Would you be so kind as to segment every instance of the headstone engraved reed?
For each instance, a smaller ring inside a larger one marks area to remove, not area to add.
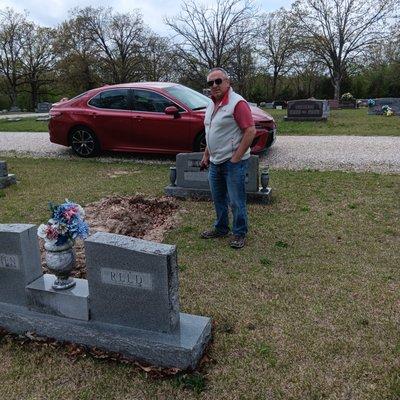
[[[56,276],[49,274],[42,275],[35,226],[18,224],[10,225],[0,224],[0,326],[12,332],[20,334],[34,331],[39,335],[119,353],[132,358],[158,366],[186,369],[195,368],[211,336],[211,319],[179,312],[179,289],[176,247],[108,233],[99,232],[85,240],[85,248],[89,280],[78,280],[75,287],[58,292],[51,287]]]
[[[175,331],[179,323],[178,272],[175,246],[134,239],[125,236],[113,235],[98,232],[85,242],[86,250],[89,287],[91,297],[91,316],[93,320],[144,329],[148,329],[163,332],[171,332]]]

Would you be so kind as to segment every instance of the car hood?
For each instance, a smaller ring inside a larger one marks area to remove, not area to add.
[[[261,109],[255,106],[251,106],[250,104],[250,107],[254,121],[274,121],[273,117],[272,116]]]
[[[255,122],[262,121],[274,121],[273,117],[258,107],[249,105],[252,113],[253,118]],[[202,118],[204,118],[205,114],[205,110],[197,110],[199,111],[195,111],[196,115],[197,115]]]

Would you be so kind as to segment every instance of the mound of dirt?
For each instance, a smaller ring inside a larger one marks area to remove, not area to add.
[[[158,242],[162,242],[165,232],[179,223],[179,215],[177,203],[169,198],[147,198],[141,195],[136,196],[110,196],[89,204],[85,207],[86,219],[90,229],[90,234],[100,231],[114,233]],[[76,254],[76,265],[74,270],[72,276],[79,278],[86,278],[86,268],[85,261],[84,246],[82,241],[78,241],[74,247]],[[42,262],[44,270],[48,273],[44,260],[44,251],[43,244],[41,244]]]

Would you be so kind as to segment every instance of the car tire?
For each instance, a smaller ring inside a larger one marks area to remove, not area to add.
[[[99,142],[94,132],[89,129],[85,127],[76,127],[71,131],[70,135],[70,139],[69,143],[74,153],[80,157],[87,158],[92,157],[96,155],[100,152],[100,147]]]
[[[203,131],[196,136],[193,146],[193,151],[196,152],[204,152],[204,151],[206,147],[206,143],[205,132]]]

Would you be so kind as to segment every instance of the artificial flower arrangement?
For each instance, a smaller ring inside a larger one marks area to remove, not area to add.
[[[368,99],[368,107],[372,107],[375,106],[375,100],[373,99]]]
[[[382,108],[382,113],[387,116],[391,116],[394,115],[393,111],[390,106],[386,105],[383,105]]]
[[[352,94],[348,92],[346,93],[345,93],[341,96],[341,100],[344,101],[354,101],[354,98]]]
[[[49,208],[51,212],[51,217],[47,223],[40,225],[37,232],[38,236],[44,239],[47,244],[58,246],[63,246],[69,242],[72,243],[77,239],[84,239],[88,237],[89,233],[89,229],[87,224],[84,220],[85,212],[81,206],[66,199],[64,203],[57,205],[58,204],[49,203]]]

